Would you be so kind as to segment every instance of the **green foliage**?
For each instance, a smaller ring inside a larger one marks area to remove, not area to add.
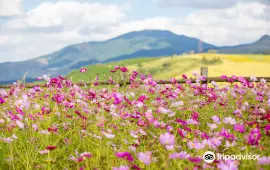
[[[211,49],[207,51],[209,52],[207,53],[216,54],[217,52],[217,50]]]
[[[161,65],[165,68],[166,68],[170,67],[171,63],[169,62],[165,62]]]
[[[216,57],[209,59],[206,58],[208,57],[203,56],[201,60],[202,63],[207,65],[220,64],[222,63],[222,61],[220,57]]]

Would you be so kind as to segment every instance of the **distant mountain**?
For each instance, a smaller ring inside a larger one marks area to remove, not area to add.
[[[68,46],[54,53],[30,60],[19,62],[12,62],[0,63],[0,83],[10,83],[24,76],[27,71],[27,80],[32,81],[38,76],[45,74],[49,74],[53,76],[62,75],[66,74],[72,70],[86,65],[99,63],[103,63],[111,61],[116,61],[130,58],[149,57],[158,57],[184,53],[193,50],[196,52],[199,40],[195,38],[191,38],[183,35],[177,35],[169,31],[153,30],[147,30],[143,31],[131,32],[103,42],[89,42]],[[202,42],[204,48],[214,49],[216,46]]]
[[[257,41],[253,43],[249,44],[233,46],[223,47],[217,48],[217,51],[220,53],[237,54],[270,54],[270,36],[268,35],[264,35]]]

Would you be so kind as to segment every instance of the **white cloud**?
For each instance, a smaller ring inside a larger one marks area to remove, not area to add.
[[[204,35],[203,39],[209,42],[214,43],[218,45],[233,45],[243,43],[251,42],[255,40],[264,34],[270,34],[270,21],[265,19],[261,16],[264,16],[267,8],[267,6],[259,3],[253,2],[255,3],[244,4],[240,4],[234,7],[229,8],[220,10],[215,9],[209,10],[202,10],[192,13],[185,18],[185,24],[198,28],[204,31]],[[217,32],[218,29],[221,32]]]
[[[162,17],[152,17],[154,18],[150,18],[142,20],[126,22],[111,28],[111,36],[115,35],[113,36],[119,35],[133,31],[139,31],[147,29],[152,29],[167,30],[172,28],[176,21],[174,18]]]
[[[37,28],[62,27],[70,30],[75,29],[79,27],[83,27],[86,25],[109,25],[117,23],[125,16],[120,6],[114,5],[103,5],[99,3],[81,3],[73,1],[59,1],[55,3],[47,2],[43,3],[39,6],[26,13],[24,16],[9,22],[8,25],[11,28]]]
[[[0,43],[9,48],[1,47],[7,49],[14,49],[12,50],[4,50],[7,52],[0,54],[0,62],[11,60],[24,60],[46,54],[56,51],[65,46],[86,41],[104,39],[104,35],[98,35],[104,33],[101,31],[112,26],[120,24],[122,19],[125,17],[124,11],[131,6],[127,2],[122,5],[105,5],[98,3],[82,3],[74,1],[59,1],[55,3],[49,2],[45,2],[21,16],[11,20],[5,24],[0,31]],[[23,36],[21,44],[17,44],[16,48],[11,42],[15,42],[18,36]]]
[[[172,7],[186,7],[195,8],[199,8],[204,9],[202,8],[209,9],[215,9],[220,8],[218,9],[228,8],[232,7],[240,3],[244,3],[257,2],[263,4],[269,4],[269,1],[267,0],[155,0],[153,1],[157,1],[160,5]]]
[[[22,4],[22,0],[0,0],[0,17],[3,16],[14,16],[21,15],[23,12]]]
[[[265,34],[270,34],[270,20],[266,20],[269,13],[266,5],[257,2],[240,4],[224,9],[203,9],[192,12],[183,18],[173,18],[162,16],[148,18],[141,20],[125,21],[125,12],[126,8],[132,8],[129,4],[121,5],[106,5],[98,3],[82,3],[71,1],[59,1],[55,3],[44,3],[21,16],[10,20],[4,27],[2,34],[0,28],[0,62],[11,60],[23,60],[36,57],[56,51],[68,45],[84,42],[105,40],[128,32],[149,29],[157,29],[173,31],[175,33],[200,38],[209,43],[217,45],[233,45],[252,42],[258,39]],[[201,37],[198,36],[201,30],[203,33]]]
[[[233,7],[224,9],[211,9],[199,10],[192,13],[181,19],[177,18],[160,17],[150,18],[143,20],[124,23],[118,26],[112,28],[112,35],[118,35],[132,31],[147,29],[156,29],[169,30],[175,33],[189,36],[193,37],[200,38],[209,43],[220,46],[227,45],[235,45],[254,42],[255,41],[265,34],[270,34],[270,20],[266,20],[263,16],[266,15],[267,10],[267,6],[260,3],[252,2],[254,3],[243,4],[239,4]],[[202,33],[200,36],[200,31]]]
[[[8,36],[0,36],[0,45],[3,45],[8,43],[8,38],[9,40]]]

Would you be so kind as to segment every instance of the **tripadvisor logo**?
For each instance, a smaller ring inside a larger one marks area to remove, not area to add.
[[[209,151],[208,151],[206,152],[205,152],[203,156],[203,160],[207,163],[211,163],[214,162],[215,158],[215,154],[213,152]]]
[[[229,155],[217,153],[217,155],[214,155],[216,154],[210,151],[206,151],[208,152],[205,152],[203,156],[203,160],[207,163],[211,163],[214,162],[215,159],[220,160],[226,160],[224,161],[229,160],[258,160],[260,156],[260,155],[244,154],[233,155]]]

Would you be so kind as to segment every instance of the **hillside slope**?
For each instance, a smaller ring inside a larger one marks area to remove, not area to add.
[[[217,48],[217,49],[219,53],[236,54],[270,54],[270,36],[268,35],[264,35],[257,41],[253,43],[244,45],[233,46],[229,47],[225,47]]]
[[[247,76],[270,76],[270,55],[239,55],[217,54],[196,54],[194,55],[174,56],[170,57],[158,58],[131,59],[118,62],[112,62],[105,64],[98,64],[85,67],[89,70],[85,73],[80,73],[79,70],[74,70],[70,73],[68,75],[74,82],[78,82],[82,80],[87,81],[93,80],[98,73],[100,80],[108,80],[109,77],[120,77],[113,74],[109,72],[113,67],[117,65],[124,66],[128,67],[129,71],[136,70],[140,73],[146,75],[150,74],[157,80],[161,80],[168,79],[172,77],[178,78],[182,78],[182,74],[186,74],[192,77],[192,72],[195,71],[200,72],[200,67],[204,66],[208,67],[209,71],[209,76],[215,77],[216,76],[220,76],[224,74],[230,75]]]

